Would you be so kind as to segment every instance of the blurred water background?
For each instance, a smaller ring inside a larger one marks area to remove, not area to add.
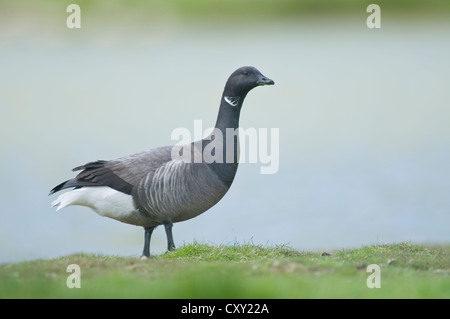
[[[57,196],[46,196],[53,186],[74,176],[73,167],[98,159],[111,159],[159,146],[173,144],[170,133],[179,126],[193,130],[194,120],[202,119],[204,127],[214,126],[223,85],[231,72],[243,65],[253,65],[275,81],[275,86],[255,89],[248,95],[241,114],[241,127],[280,128],[280,169],[275,175],[260,175],[260,164],[241,164],[231,190],[220,203],[198,218],[174,225],[174,239],[178,246],[195,240],[215,245],[241,243],[269,245],[285,244],[300,250],[327,250],[404,241],[419,243],[450,243],[450,5],[445,1],[380,1],[382,29],[368,29],[366,23],[368,1],[234,1],[173,1],[4,1],[0,2],[0,179],[0,263],[61,256],[79,252],[139,256],[143,245],[143,229],[98,216],[86,207],[69,207],[57,213],[49,205]],[[81,29],[68,29],[66,6],[72,2],[81,6]],[[154,232],[151,249],[153,254],[163,253],[167,247],[163,228]]]

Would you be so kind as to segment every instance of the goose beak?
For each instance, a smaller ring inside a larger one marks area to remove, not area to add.
[[[274,85],[274,81],[264,76],[260,76],[260,77],[257,81],[257,85],[261,86],[266,85]]]

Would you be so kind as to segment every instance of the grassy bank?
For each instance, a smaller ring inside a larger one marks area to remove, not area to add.
[[[285,19],[324,18],[345,18],[350,15],[361,17],[364,21],[368,14],[365,9],[374,1],[334,0],[250,0],[245,1],[235,0],[214,1],[208,0],[155,0],[151,1],[143,0],[136,0],[132,1],[122,0],[111,1],[105,0],[79,0],[75,2],[80,6],[83,17],[83,28],[90,28],[95,21],[113,25],[122,23],[122,27],[126,28],[131,23],[147,25],[155,21],[164,22],[170,22],[174,20],[197,23],[201,21],[208,24],[223,23],[253,23],[256,29],[269,21],[280,21]],[[0,17],[7,21],[12,17],[25,15],[31,21],[41,20],[40,25],[45,21],[59,23],[59,19],[66,20],[66,7],[74,1],[57,1],[46,0],[0,1]],[[419,19],[423,18],[432,20],[438,17],[447,19],[450,11],[450,2],[445,0],[422,1],[418,0],[379,0],[375,2],[381,7],[383,15]]]
[[[224,246],[211,246],[195,243],[180,248],[173,252],[143,260],[126,257],[79,254],[48,260],[40,260],[0,266],[1,298],[450,298],[450,246],[429,247],[404,243],[389,245],[378,245],[357,249],[322,252],[301,252],[284,247],[268,247],[248,245]],[[66,281],[70,273],[66,272],[68,264],[79,264],[81,271],[81,288],[67,289]],[[381,268],[381,288],[368,289],[366,282],[368,275],[367,266],[371,264],[378,264]]]

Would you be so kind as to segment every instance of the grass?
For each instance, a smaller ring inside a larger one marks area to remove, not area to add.
[[[101,21],[109,27],[116,26],[118,22],[127,25],[131,22],[136,23],[142,26],[148,26],[155,20],[160,22],[178,20],[197,23],[201,21],[209,25],[219,23],[223,25],[246,23],[250,22],[257,30],[262,26],[272,20],[278,21],[289,19],[302,20],[308,17],[315,19],[320,18],[335,18],[340,17],[345,19],[349,15],[360,17],[364,21],[368,14],[366,10],[368,5],[374,2],[369,0],[360,1],[348,0],[249,0],[246,1],[234,0],[213,1],[209,0],[155,0],[151,1],[143,0],[117,0],[113,2],[106,0],[79,0],[75,2],[81,7],[83,28],[90,28],[95,21]],[[416,21],[425,17],[433,20],[438,17],[447,18],[450,10],[450,2],[446,0],[423,1],[419,0],[378,0],[376,3],[381,7],[383,15],[399,17],[412,18]],[[0,13],[6,12],[8,17],[22,15],[27,12],[32,13],[33,19],[39,19],[43,20],[59,18],[62,12],[65,22],[66,8],[72,2],[68,0],[56,2],[51,0],[15,1],[0,1]]]
[[[332,251],[327,254],[320,252],[300,252],[285,246],[271,247],[252,245],[216,246],[194,243],[180,248],[173,252],[143,260],[127,257],[80,254],[47,260],[40,260],[0,266],[0,298],[450,298],[450,246],[429,247],[403,243],[388,245],[377,245],[356,249]],[[74,263],[79,265],[81,270],[81,289],[67,289],[66,281],[70,273],[66,272],[67,266]],[[369,264],[378,264],[381,268],[381,288],[369,289],[366,284],[367,277],[371,274],[366,271]]]

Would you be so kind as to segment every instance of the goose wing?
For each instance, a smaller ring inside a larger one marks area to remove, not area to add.
[[[109,161],[100,160],[88,163],[74,168],[73,171],[81,171],[76,177],[60,184],[53,188],[49,193],[52,194],[63,189],[72,187],[77,188],[88,186],[107,186],[131,196],[133,187],[138,184],[141,179],[151,174],[159,167],[165,163],[171,161],[171,152],[172,146],[166,146],[157,148]]]

